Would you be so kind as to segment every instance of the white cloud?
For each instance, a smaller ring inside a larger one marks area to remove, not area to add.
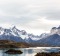
[[[32,21],[27,25],[32,27],[30,28],[34,30],[31,31],[35,33],[33,34],[39,34],[47,32],[50,32],[51,28],[55,26],[59,26],[60,25],[60,21],[58,20],[48,20],[44,17],[45,18],[40,19],[42,18],[35,19],[37,20]]]
[[[0,0],[0,25],[6,27],[11,27],[8,25],[12,25],[13,24],[17,26],[18,28],[26,30],[28,32],[36,34],[39,34],[46,31],[47,33],[51,28],[51,27],[59,25],[60,24],[59,20],[60,22],[60,0]]]

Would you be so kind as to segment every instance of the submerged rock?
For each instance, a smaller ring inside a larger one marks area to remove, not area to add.
[[[24,53],[20,50],[10,49],[4,53],[11,54],[20,54]]]

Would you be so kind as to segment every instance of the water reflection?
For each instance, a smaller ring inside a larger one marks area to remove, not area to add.
[[[22,53],[24,54],[15,54],[15,55],[3,53],[7,50],[0,50],[0,56],[34,56],[34,54],[33,49],[19,49],[24,52]]]
[[[20,50],[24,53],[20,54],[15,54],[15,55],[3,53],[7,50],[6,49],[4,50],[0,50],[0,56],[35,56],[35,54],[39,52],[44,52],[42,51],[47,52],[45,51],[49,52],[54,51],[59,51],[59,49],[55,48],[47,48],[49,49],[44,48],[40,49],[42,48],[37,49],[39,48],[27,48],[29,49],[24,48],[20,48]]]

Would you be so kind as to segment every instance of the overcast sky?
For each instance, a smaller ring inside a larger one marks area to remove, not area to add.
[[[49,32],[51,28],[55,26],[59,26],[60,24],[60,0],[0,0],[0,26],[7,28],[11,26],[12,25],[16,25],[16,27],[20,29],[25,30],[29,33],[32,33],[38,35],[42,33]]]

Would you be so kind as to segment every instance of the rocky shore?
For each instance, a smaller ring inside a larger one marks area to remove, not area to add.
[[[41,52],[43,53],[38,53],[34,56],[60,56],[60,52],[55,52],[47,53]]]

